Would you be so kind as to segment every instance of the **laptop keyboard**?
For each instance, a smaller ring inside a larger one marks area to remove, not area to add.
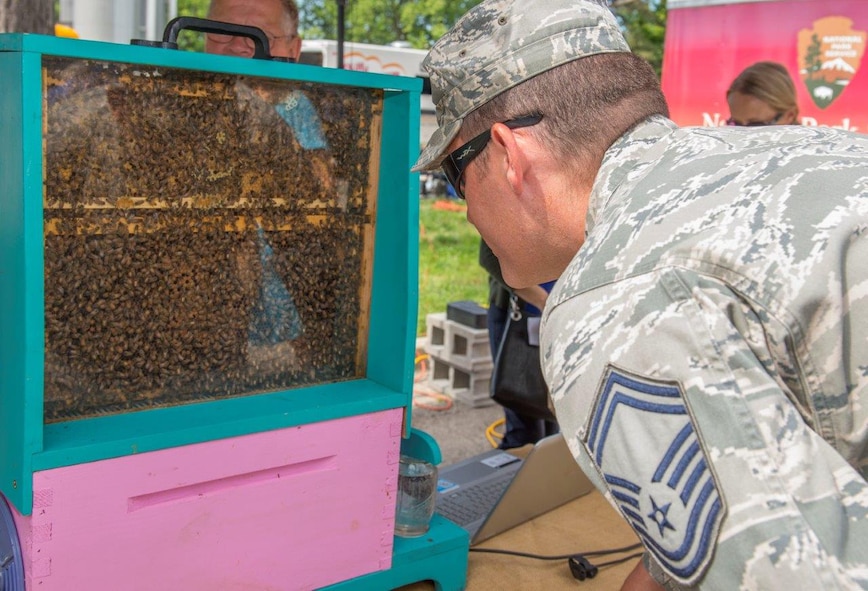
[[[460,526],[467,525],[486,516],[511,482],[513,474],[508,474],[506,478],[501,478],[490,481],[461,490],[455,492],[446,497],[441,497],[436,509],[437,513]]]

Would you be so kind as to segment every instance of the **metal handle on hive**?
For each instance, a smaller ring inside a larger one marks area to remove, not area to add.
[[[254,44],[254,59],[262,59],[280,61],[295,61],[288,58],[275,57],[270,55],[269,41],[264,31],[256,27],[189,16],[181,16],[173,19],[168,22],[165,28],[162,41],[152,41],[137,39],[131,40],[131,44],[142,45],[172,49],[178,49],[177,39],[180,32],[186,29],[203,33],[239,36],[250,38]]]

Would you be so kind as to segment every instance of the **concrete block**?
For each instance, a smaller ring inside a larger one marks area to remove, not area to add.
[[[447,321],[445,325],[445,345],[446,349],[443,357],[454,365],[459,365],[469,371],[474,371],[479,363],[491,363],[492,357],[489,342],[488,330],[472,328],[452,321]]]
[[[489,396],[489,391],[491,375],[491,364],[481,370],[473,371],[468,371],[448,361],[438,357],[429,355],[429,370],[427,380],[427,385],[431,390],[442,393],[475,407],[481,407],[493,404]]]
[[[426,336],[425,351],[431,356],[444,357],[446,349],[446,313],[431,313],[426,316]]]

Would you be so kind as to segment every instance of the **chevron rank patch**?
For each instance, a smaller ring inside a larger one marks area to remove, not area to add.
[[[601,382],[585,434],[584,444],[598,467],[623,515],[661,566],[679,582],[690,586],[701,577],[710,561],[725,508],[725,504],[684,400],[679,383],[657,381],[633,375],[609,365]]]

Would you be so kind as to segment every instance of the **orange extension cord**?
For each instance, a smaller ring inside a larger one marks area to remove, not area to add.
[[[424,383],[427,378],[427,365],[428,355],[423,353],[419,355],[415,358],[415,363],[416,369],[414,378],[413,401],[414,408],[415,407],[436,411],[444,411],[450,409],[453,405],[453,401],[451,397],[445,394],[437,392],[425,386]]]

